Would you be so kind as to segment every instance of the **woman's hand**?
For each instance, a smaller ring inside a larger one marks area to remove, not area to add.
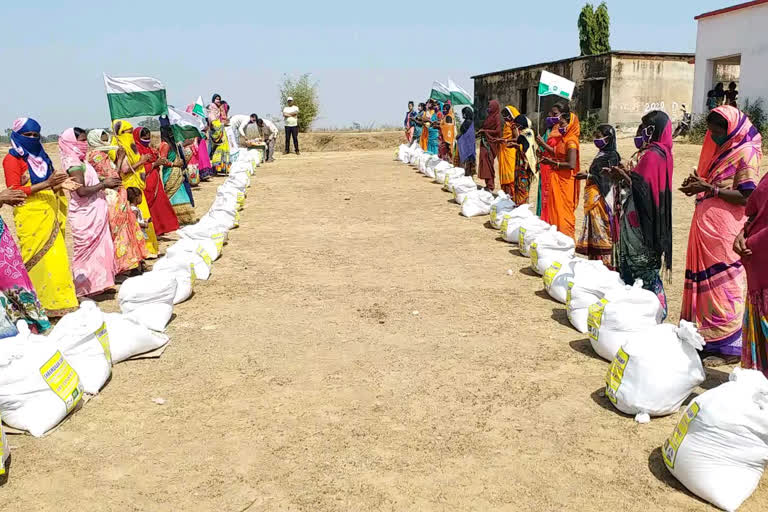
[[[686,194],[689,197],[700,193],[712,191],[714,187],[697,175],[690,175],[685,181],[679,190]]]
[[[56,171],[46,181],[48,188],[53,188],[58,186],[65,182],[69,177],[66,173]]]
[[[744,231],[742,230],[737,236],[735,240],[733,245],[733,249],[739,256],[743,257],[752,255],[752,251],[747,246],[746,240],[744,236]]]
[[[611,178],[615,181],[624,181],[631,184],[631,179],[624,165],[620,163],[618,166],[608,167],[602,169],[602,172],[609,174]]]
[[[552,166],[556,166],[560,163],[548,157],[545,157],[541,159],[541,163]]]
[[[584,171],[581,171],[574,175],[574,176],[575,179],[580,180],[588,179],[589,175],[588,173]]]
[[[22,190],[12,189],[11,188],[0,191],[0,204],[7,204],[12,206],[16,206],[24,203],[26,199],[26,194]]]
[[[540,146],[544,146],[548,144],[546,142],[540,135],[536,135],[536,141]]]
[[[118,147],[118,148],[116,151],[116,156],[115,161],[118,161],[126,156],[126,155],[125,151],[123,147]]]
[[[105,178],[102,182],[104,188],[111,189],[115,189],[119,188],[122,184],[122,182],[119,178],[109,177]]]

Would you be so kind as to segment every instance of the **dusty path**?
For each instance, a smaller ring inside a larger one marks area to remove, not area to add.
[[[586,340],[567,325],[563,309],[548,299],[522,259],[483,225],[486,219],[463,219],[445,193],[409,168],[391,161],[391,150],[365,153],[306,154],[260,169],[241,220],[208,283],[200,283],[192,300],[179,306],[169,330],[173,341],[161,360],[118,365],[113,380],[99,397],[46,439],[13,436],[14,458],[9,482],[0,489],[2,510],[162,511],[325,510],[628,510],[709,510],[708,506],[687,494],[666,472],[658,449],[676,421],[672,416],[641,426],[614,411],[601,393],[607,364],[593,356]],[[676,198],[676,268],[680,274],[691,205]],[[768,485],[765,480],[743,511],[765,510],[768,505]],[[679,309],[680,278],[671,289],[674,317]],[[207,208],[213,187],[207,187],[197,198]],[[717,385],[727,374],[714,371],[706,386]],[[151,400],[157,396],[168,400],[162,407]]]

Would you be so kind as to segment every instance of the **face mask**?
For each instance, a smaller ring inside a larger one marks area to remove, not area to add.
[[[712,134],[711,133],[711,137],[714,142],[719,146],[721,146],[727,142],[728,138],[727,134],[722,136],[716,136]]]
[[[547,117],[545,122],[548,129],[550,129],[554,127],[559,121],[559,117],[553,117],[555,116],[551,117]]]
[[[606,138],[600,138],[598,139],[594,139],[594,143],[597,148],[597,149],[602,150],[607,146],[607,142]]]
[[[653,135],[655,132],[655,126],[647,126],[641,131],[641,135],[634,138],[636,148],[641,149],[651,142]]]
[[[81,158],[84,158],[87,154],[88,149],[88,145],[87,141],[77,141],[75,148],[78,154]]]
[[[644,147],[645,143],[643,136],[638,136],[634,137],[634,142],[637,149],[641,149]]]
[[[559,127],[559,131],[561,135],[565,135],[567,132],[567,128],[563,127]]]

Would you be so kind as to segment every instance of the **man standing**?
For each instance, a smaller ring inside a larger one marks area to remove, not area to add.
[[[296,154],[299,155],[298,134],[298,119],[299,107],[293,104],[293,97],[287,97],[287,106],[283,109],[283,113],[285,126],[285,154],[290,153],[290,137],[292,137]]]
[[[278,134],[278,131],[273,122],[268,119],[260,118],[256,121],[259,128],[260,134],[266,145],[266,149],[265,162],[274,162],[274,156],[275,146]]]

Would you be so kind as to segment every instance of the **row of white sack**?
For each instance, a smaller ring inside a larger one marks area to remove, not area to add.
[[[587,335],[596,353],[611,363],[606,376],[606,397],[622,412],[635,415],[636,421],[647,422],[652,417],[676,413],[695,388],[705,382],[706,376],[697,351],[703,349],[704,341],[693,324],[683,321],[679,325],[661,324],[663,309],[656,295],[642,288],[642,281],[628,286],[601,262],[576,258],[573,240],[534,216],[527,205],[518,208],[504,198],[490,199],[484,195],[483,202],[490,205],[491,224],[500,230],[505,241],[518,244],[521,254],[531,258],[531,268],[543,277],[544,287],[552,298],[566,305],[569,320],[576,329]],[[664,460],[671,473],[695,494],[725,510],[735,510],[755,491],[768,461],[768,379],[758,371],[736,369],[728,382],[695,398],[662,448]],[[462,193],[471,198],[477,189],[473,181],[464,189],[458,186],[459,203],[465,203]]]

